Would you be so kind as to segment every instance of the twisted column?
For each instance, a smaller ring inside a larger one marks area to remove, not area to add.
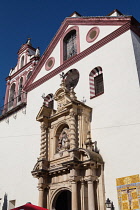
[[[70,118],[71,116],[70,121],[70,149],[75,149],[77,145],[76,144],[76,127],[75,114],[72,110],[70,113]]]
[[[47,154],[46,148],[47,144],[47,143],[46,139],[47,141],[46,136],[46,128],[47,128],[44,122],[41,122],[41,127],[40,125],[41,131],[41,137],[40,152],[40,158],[46,158]]]

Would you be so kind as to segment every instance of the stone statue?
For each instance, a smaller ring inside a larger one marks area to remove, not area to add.
[[[61,151],[59,150],[64,150],[69,149],[69,142],[68,135],[69,129],[68,128],[64,128],[60,134],[58,139],[58,143],[57,152]]]

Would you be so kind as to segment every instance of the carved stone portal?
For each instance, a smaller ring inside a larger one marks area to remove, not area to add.
[[[37,116],[37,121],[41,122],[41,140],[40,155],[36,163],[32,172],[32,175],[38,179],[39,201],[39,206],[46,207],[51,210],[104,210],[105,208],[104,187],[103,162],[102,158],[97,149],[97,143],[92,142],[90,128],[92,109],[83,103],[77,100],[73,89],[68,90],[65,84],[65,80],[63,79],[61,86],[56,92],[53,99],[57,102],[57,111],[44,105],[41,108]]]

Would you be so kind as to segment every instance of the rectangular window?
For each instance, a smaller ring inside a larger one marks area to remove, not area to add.
[[[104,92],[103,79],[103,74],[101,74],[97,76],[94,78],[95,94],[96,95],[98,95]]]

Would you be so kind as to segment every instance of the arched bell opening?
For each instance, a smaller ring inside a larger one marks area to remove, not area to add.
[[[63,210],[61,209],[66,210],[71,210],[71,192],[68,190],[63,190],[59,192],[58,192],[53,201],[52,208],[52,210]]]
[[[19,103],[22,99],[22,94],[23,82],[23,78],[22,76],[19,82],[18,93],[18,101]]]
[[[15,85],[16,87],[15,83],[13,83],[10,89],[9,103],[9,107],[7,108],[11,109],[12,108],[14,104],[15,92]]]
[[[62,150],[66,150],[69,149],[70,145],[69,140],[69,126],[67,124],[63,124],[60,126],[59,127],[56,132],[56,137],[55,135],[56,139],[56,153],[57,153]]]

